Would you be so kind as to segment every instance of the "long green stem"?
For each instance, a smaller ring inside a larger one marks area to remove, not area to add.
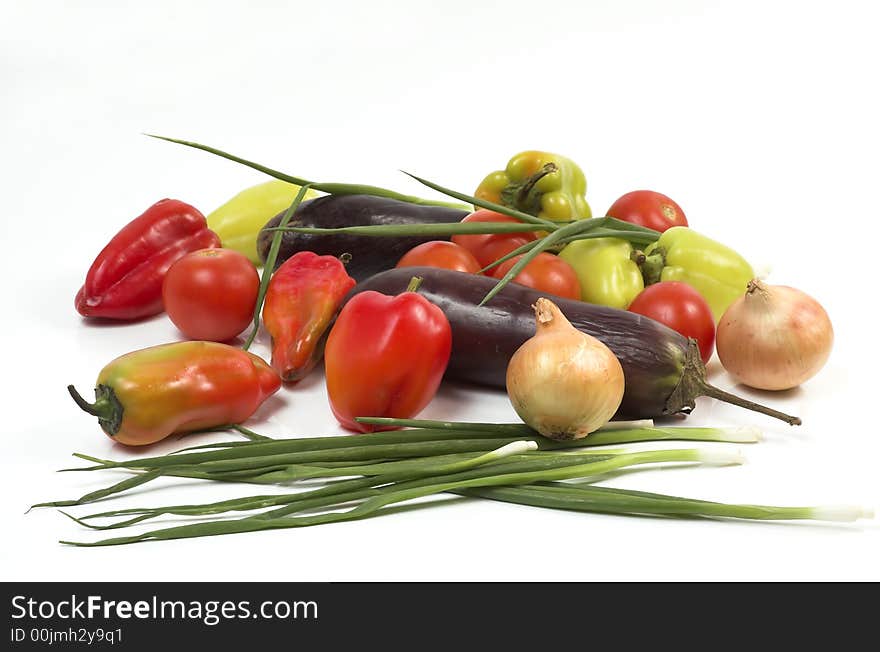
[[[386,431],[352,437],[337,436],[313,438],[246,442],[229,442],[230,447],[112,462],[106,461],[95,466],[72,470],[96,470],[116,468],[142,469],[191,466],[209,462],[262,458],[266,465],[317,462],[355,461],[380,457],[410,457],[416,454],[443,454],[462,451],[460,447],[478,441],[487,451],[495,440],[538,436],[524,424],[481,424],[375,418],[363,418],[363,422],[389,425],[430,424],[430,427],[419,427],[408,430]],[[749,442],[758,441],[761,432],[752,428],[726,428],[653,427],[619,428],[611,424],[608,429],[601,429],[582,439],[563,442],[539,439],[543,448],[551,449],[584,447],[664,440]],[[306,453],[315,455],[280,459],[274,456],[291,453]],[[370,448],[369,452],[359,453],[358,448]],[[331,458],[327,453],[337,451]]]
[[[595,486],[585,486],[574,488],[531,485],[514,487],[479,487],[455,490],[451,493],[474,497],[539,507],[588,512],[596,512],[620,514],[643,514],[686,517],[718,517],[757,520],[777,520],[814,519],[822,513],[815,507],[788,507],[742,504],[729,504]]]
[[[542,449],[549,451],[667,440],[748,443],[759,441],[760,431],[753,428],[680,428],[634,427],[612,423],[581,440],[556,442],[542,438],[524,424],[489,424],[364,417],[361,421],[378,425],[419,426],[410,430],[381,432],[363,436],[239,442],[233,448],[115,462],[80,454],[75,455],[99,464],[91,470],[119,468],[150,470],[149,474],[143,473],[77,499],[41,503],[35,506],[56,506],[77,505],[101,499],[164,476],[257,484],[280,484],[315,478],[390,472],[395,462],[405,461],[409,468],[414,468],[430,457],[479,453],[523,438],[535,438]]]
[[[87,547],[134,543],[149,540],[164,540],[307,526],[354,520],[375,515],[383,508],[394,504],[456,489],[484,486],[496,486],[581,477],[585,475],[601,475],[617,469],[639,464],[674,462],[698,462],[704,459],[702,452],[692,449],[664,451],[649,451],[616,456],[606,460],[541,471],[493,475],[486,477],[440,483],[430,484],[425,486],[399,489],[386,494],[374,495],[350,510],[309,516],[281,516],[269,517],[265,514],[232,521],[228,520],[193,524],[150,531],[134,536],[113,538],[91,543],[62,541],[67,544]]]
[[[527,266],[537,255],[553,246],[562,239],[590,228],[586,220],[578,223],[569,224],[554,231],[542,239],[538,245],[532,248],[521,257],[504,275],[498,282],[486,295],[478,305],[483,306],[495,296]]]
[[[261,312],[271,277],[275,270],[275,265],[280,249],[283,233],[277,232],[273,236],[261,275],[258,294],[253,313],[253,327],[243,347],[245,351],[249,349],[259,330],[261,319]],[[311,186],[307,184],[303,184],[293,201],[281,218],[279,225],[283,227],[287,225]]]
[[[144,134],[151,137],[204,151],[262,172],[273,177],[299,186],[308,185],[322,192],[337,195],[368,194],[420,205],[433,205],[467,210],[471,207],[455,203],[427,199],[406,195],[375,186],[358,184],[321,183],[313,182],[287,174],[209,146],[189,141],[151,134]]]
[[[487,429],[477,432],[467,425],[460,429],[417,428],[405,430],[391,430],[353,436],[341,436],[307,437],[236,442],[227,442],[217,445],[193,447],[183,450],[196,452],[178,452],[161,456],[140,458],[117,462],[108,461],[93,467],[85,467],[62,470],[69,471],[99,470],[109,468],[146,468],[167,465],[190,465],[208,461],[303,451],[320,451],[335,448],[351,448],[376,445],[405,444],[420,442],[483,438],[508,438],[512,436],[537,436],[536,432],[524,426],[516,431]]]
[[[536,435],[538,432],[523,423],[497,423],[475,422],[459,422],[416,419],[403,419],[388,417],[365,417],[356,417],[356,421],[363,424],[398,427],[403,428],[432,429],[441,431],[472,431],[496,433],[501,432],[506,433],[521,434],[525,436]],[[413,430],[397,431],[398,432],[413,432]]]
[[[333,233],[364,236],[381,237],[442,236],[479,234],[522,233],[539,231],[544,228],[538,225],[506,222],[454,222],[446,223],[399,224],[369,225],[325,228],[321,227],[286,227],[280,224],[276,227],[265,227],[263,231],[274,232],[290,232],[321,235]]]
[[[440,461],[435,458],[429,462],[376,477],[340,483],[309,492],[277,497],[258,496],[243,500],[227,501],[209,506],[179,506],[170,510],[175,513],[192,514],[211,514],[233,510],[237,511],[259,509],[270,505],[296,503],[299,511],[305,508],[300,504],[308,499],[336,497],[322,504],[330,505],[352,500],[351,491],[412,478],[462,472],[536,449],[537,445],[532,441],[516,441],[479,455]],[[161,508],[147,511],[134,519],[111,525],[103,528],[120,527],[142,521],[157,515],[169,513],[169,508]],[[113,515],[111,513],[104,513],[99,516]],[[83,519],[74,519],[81,523]],[[98,528],[103,526],[90,526]]]
[[[230,511],[245,511],[297,503],[297,511],[320,505],[304,501],[338,495],[339,499],[325,504],[330,505],[367,496],[354,495],[349,492],[407,481],[406,487],[420,487],[442,480],[446,481],[478,478],[503,472],[508,473],[550,469],[581,464],[587,461],[600,461],[611,458],[611,454],[606,452],[559,456],[536,456],[534,451],[530,454],[507,456],[504,461],[470,470],[460,470],[439,475],[443,468],[449,469],[454,462],[477,459],[479,455],[469,454],[449,456],[444,461],[437,458],[426,458],[395,463],[384,468],[375,468],[378,474],[351,480],[340,481],[312,491],[270,496],[260,495],[201,505],[182,505],[153,508],[139,508],[108,511],[88,515],[78,520],[84,520],[130,515],[140,515],[149,518],[164,514],[197,515],[210,515]],[[102,528],[123,527],[119,522],[110,526],[98,526]],[[395,487],[386,487],[383,491],[387,492]]]
[[[49,507],[72,506],[84,504],[96,501],[107,497],[111,495],[125,491],[147,483],[159,477],[161,474],[156,471],[152,471],[131,476],[120,482],[100,490],[88,493],[75,500],[65,500],[39,503],[31,506],[32,508],[41,507]]]

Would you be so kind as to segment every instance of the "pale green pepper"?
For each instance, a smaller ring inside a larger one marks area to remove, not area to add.
[[[658,240],[645,249],[646,260],[641,264],[645,282],[649,284],[660,281],[678,281],[686,283],[698,291],[707,302],[717,323],[729,305],[744,294],[748,284],[755,276],[752,266],[735,251],[687,227],[679,226],[666,230]]]
[[[625,310],[632,301],[644,288],[644,281],[631,244],[624,240],[616,238],[591,238],[572,242],[563,248],[559,256],[573,267],[581,284],[581,299],[586,302]]]
[[[257,235],[269,220],[289,207],[301,187],[284,181],[274,179],[248,188],[240,192],[207,216],[208,227],[218,235],[221,241],[222,247],[235,250],[245,255],[256,265],[263,264],[257,253]],[[318,195],[309,188],[304,198],[308,199]]]

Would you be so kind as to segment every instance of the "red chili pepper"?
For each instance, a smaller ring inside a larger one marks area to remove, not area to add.
[[[162,283],[169,266],[186,254],[199,249],[221,246],[219,237],[207,227],[206,218],[195,208],[179,200],[163,199],[152,206],[117,233],[103,249],[90,267],[84,284],[76,296],[75,305],[78,312],[85,316],[124,320],[138,319],[163,312]]]
[[[75,402],[85,411],[97,417],[104,432],[119,443],[136,446],[154,443],[172,434],[243,422],[271,395],[279,389],[281,382],[274,370],[256,355],[225,344],[199,341],[186,341],[155,346],[126,354],[113,360],[100,371],[95,388],[96,402],[90,403],[82,398],[72,385],[67,387]]]
[[[310,251],[301,251],[285,261],[272,275],[264,301],[262,314],[263,322],[272,339],[271,365],[284,381],[298,381],[307,375],[315,366],[320,359],[322,351],[319,345],[325,332],[339,308],[344,297],[356,283],[347,273],[343,262],[338,258],[328,255],[320,256]]]
[[[344,427],[354,431],[367,432],[386,428],[358,423],[354,417],[379,416],[399,418],[412,418],[427,405],[436,393],[450,357],[452,338],[450,324],[441,309],[415,292],[419,279],[414,279],[407,291],[396,296],[389,296],[373,291],[365,291],[356,295],[345,304],[328,336],[325,351],[325,367],[328,396],[333,413]]]

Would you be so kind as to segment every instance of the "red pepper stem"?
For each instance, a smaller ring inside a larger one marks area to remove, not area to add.
[[[408,292],[417,292],[421,285],[423,281],[422,277],[415,276],[411,278],[411,279],[405,291]]]
[[[90,415],[97,417],[102,428],[108,435],[114,436],[120,429],[123,413],[123,407],[112,388],[106,385],[98,385],[95,389],[96,399],[94,403],[90,403],[81,396],[73,385],[68,385],[67,389],[77,406]]]

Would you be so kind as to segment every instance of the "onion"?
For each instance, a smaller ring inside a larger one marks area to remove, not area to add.
[[[732,303],[723,315],[717,327],[716,340],[717,352],[724,368],[739,381],[754,388],[769,390],[784,390],[798,386],[816,374],[825,364],[832,348],[833,332],[830,320],[825,310],[816,300],[801,291],[791,287],[767,285],[754,278],[749,284],[745,295]]]
[[[522,345],[512,356],[507,369],[506,384],[509,397],[516,412],[525,423],[548,438],[563,440],[581,438],[607,423],[617,410],[622,400],[624,391],[624,375],[621,365],[609,348],[597,339],[574,328],[554,303],[544,298],[539,298],[533,307],[536,315],[536,334]]]

